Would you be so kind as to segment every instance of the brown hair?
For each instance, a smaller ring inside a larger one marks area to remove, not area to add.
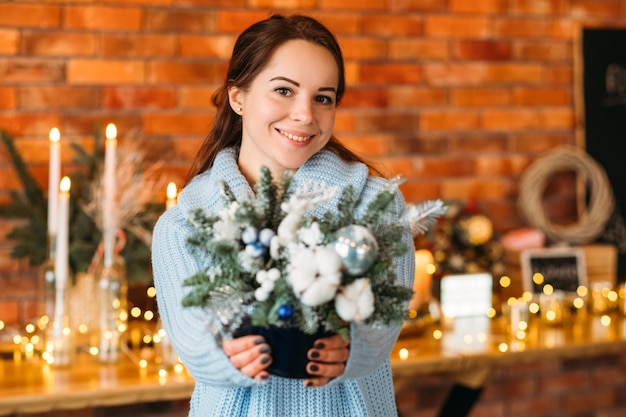
[[[285,16],[281,15],[274,15],[267,19],[257,22],[242,32],[235,43],[229,65],[225,82],[212,96],[212,100],[217,110],[213,125],[200,148],[187,175],[187,182],[200,173],[211,167],[217,154],[223,149],[227,147],[240,145],[242,137],[242,120],[230,107],[228,97],[229,88],[236,87],[243,89],[248,88],[254,79],[270,60],[275,50],[289,40],[305,40],[326,48],[334,56],[338,69],[338,82],[336,104],[340,102],[345,90],[345,73],[342,52],[333,34],[323,25],[311,17],[300,15]],[[333,135],[325,147],[345,160],[363,162],[363,160],[340,143]],[[379,173],[376,169],[370,166],[370,170]]]

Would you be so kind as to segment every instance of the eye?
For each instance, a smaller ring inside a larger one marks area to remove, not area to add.
[[[286,96],[290,96],[292,93],[291,89],[284,87],[279,87],[275,89],[275,93],[276,92],[281,95]]]
[[[314,101],[318,103],[325,104],[333,104],[334,102],[332,97],[323,95],[318,95],[320,96],[316,96]]]

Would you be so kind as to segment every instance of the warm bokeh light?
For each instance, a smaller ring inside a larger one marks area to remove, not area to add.
[[[61,179],[60,183],[59,188],[61,192],[66,193],[70,191],[71,185],[71,181],[69,177],[65,176]]]
[[[167,185],[166,195],[168,199],[175,199],[177,196],[178,191],[177,188],[176,184],[173,182],[169,182],[168,187]]]
[[[60,132],[58,128],[54,127],[50,130],[49,135],[49,140],[52,142],[59,142],[60,140]]]
[[[499,283],[502,288],[508,288],[511,284],[511,278],[505,275],[500,278]]]
[[[105,133],[107,141],[108,140],[115,140],[117,136],[117,129],[115,125],[116,124],[110,123],[106,126]]]
[[[553,286],[549,284],[546,284],[543,288],[542,290],[544,294],[549,295],[553,294],[554,290]]]

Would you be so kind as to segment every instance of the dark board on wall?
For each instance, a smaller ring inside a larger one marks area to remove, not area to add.
[[[582,32],[582,52],[585,140],[586,152],[603,166],[609,178],[617,204],[617,215],[610,222],[604,235],[601,240],[608,241],[617,245],[620,254],[619,258],[618,273],[620,280],[626,279],[626,210],[626,28],[584,28]]]

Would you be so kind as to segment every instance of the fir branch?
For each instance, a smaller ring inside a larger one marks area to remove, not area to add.
[[[46,216],[46,210],[47,204],[43,192],[39,187],[33,176],[29,173],[25,163],[15,146],[13,138],[4,130],[0,130],[0,138],[6,147],[15,169],[24,188],[25,195],[30,205],[37,208],[42,216]]]
[[[375,229],[378,225],[382,224],[382,222],[389,214],[387,209],[395,197],[395,192],[391,190],[385,190],[378,193],[375,199],[370,202],[363,217],[360,221],[361,224],[369,228]]]
[[[24,189],[23,193],[11,191],[11,202],[0,206],[0,217],[29,220],[28,224],[14,227],[6,237],[17,242],[12,249],[11,256],[15,258],[29,257],[29,264],[34,266],[43,264],[47,256],[46,250],[47,244],[47,203],[42,190],[28,170],[24,161],[15,146],[13,138],[5,130],[0,130],[0,138],[5,146]]]
[[[337,219],[338,226],[340,227],[351,224],[355,222],[354,215],[355,209],[358,201],[358,197],[354,186],[350,184],[343,191],[339,199],[337,207],[337,211],[339,215]]]

